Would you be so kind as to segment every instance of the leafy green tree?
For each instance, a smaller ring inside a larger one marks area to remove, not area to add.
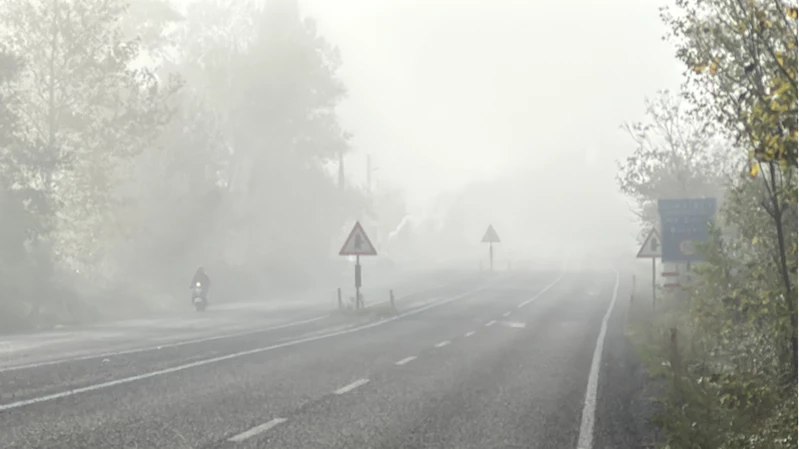
[[[140,197],[144,198],[126,212],[138,235],[125,245],[126,264],[153,281],[153,289],[161,289],[201,263],[220,276],[219,288],[240,287],[242,293],[292,280],[301,285],[306,274],[323,271],[315,263],[324,264],[333,253],[333,240],[345,220],[353,218],[366,205],[360,193],[351,189],[338,190],[326,167],[348,148],[348,137],[339,127],[334,108],[345,92],[337,78],[338,55],[301,15],[294,2],[268,2],[264,11],[256,11],[248,3],[225,0],[208,0],[191,3],[177,35],[179,51],[169,57],[164,66],[180,72],[187,82],[179,97],[181,109],[158,141],[168,152],[143,154],[135,160]],[[138,238],[148,235],[147,254],[160,254],[161,264],[153,264],[142,253]],[[157,217],[172,224],[168,227],[161,226]],[[238,291],[227,291],[225,296],[236,297]]]
[[[254,14],[255,34],[245,51],[237,52],[230,57],[231,92],[225,113],[229,141],[234,152],[231,169],[236,174],[231,180],[231,187],[236,193],[238,216],[242,234],[251,236],[251,250],[266,257],[263,263],[277,271],[287,269],[310,272],[307,266],[309,260],[325,261],[330,253],[330,242],[339,226],[336,220],[343,198],[323,166],[337,159],[339,153],[348,149],[347,136],[339,125],[335,109],[347,91],[335,75],[341,63],[338,52],[318,33],[312,20],[302,18],[295,1],[269,1],[262,12]],[[287,230],[303,239],[286,238]],[[311,203],[318,206],[311,208],[297,206]]]
[[[49,230],[56,230],[58,256],[86,270],[101,257],[100,239],[104,233],[103,219],[114,203],[114,180],[124,176],[124,161],[147,148],[172,113],[164,100],[176,86],[157,79],[150,70],[132,67],[140,49],[138,41],[125,41],[122,36],[119,20],[126,13],[127,5],[124,1],[58,1],[37,3],[20,0],[3,0],[3,23],[10,48],[25,61],[17,83],[19,99],[12,107],[24,132],[14,154],[17,163],[24,166],[14,184],[33,190],[41,201],[38,211],[46,220]]]
[[[797,119],[797,7],[781,0],[678,0],[676,10],[664,10],[663,19],[672,29],[672,38],[677,46],[677,55],[687,66],[686,78],[693,88],[692,101],[708,116],[717,118],[724,128],[748,154],[751,166],[750,175],[762,184],[759,212],[767,214],[774,231],[760,230],[762,236],[773,235],[776,239],[773,248],[782,290],[791,331],[787,337],[791,342],[793,361],[799,357],[799,343],[797,339],[796,243],[797,187],[796,179]],[[796,379],[796,363],[793,363],[793,378]]]
[[[152,71],[136,65],[140,49],[140,41],[124,39],[120,21],[127,13],[127,3],[120,0],[30,2],[21,0],[1,0],[3,40],[20,61],[19,70],[13,81],[3,84],[0,96],[13,95],[14,101],[6,103],[10,114],[18,119],[13,141],[0,163],[10,193],[23,199],[25,212],[35,218],[34,235],[29,236],[28,245],[41,263],[36,283],[62,287],[57,294],[42,294],[39,298],[59,298],[52,306],[58,314],[73,309],[69,293],[78,278],[95,281],[107,274],[108,244],[116,232],[115,211],[126,198],[119,191],[120,181],[128,176],[128,160],[148,149],[172,114],[169,98],[179,86],[177,80],[167,77],[159,79]],[[36,315],[43,304],[36,300],[32,314]]]
[[[710,240],[702,248],[707,260],[699,265],[689,289],[685,290],[682,304],[680,328],[690,344],[683,345],[680,363],[669,370],[674,383],[666,397],[661,421],[670,447],[713,448],[796,448],[797,310],[796,275],[797,214],[796,205],[796,146],[797,90],[796,86],[797,8],[780,0],[675,0],[676,8],[664,9],[663,18],[672,30],[670,37],[677,45],[677,57],[686,64],[686,97],[699,114],[716,122],[715,132],[735,143],[723,155],[733,167],[740,168],[741,175],[728,180],[717,228],[712,229]]]

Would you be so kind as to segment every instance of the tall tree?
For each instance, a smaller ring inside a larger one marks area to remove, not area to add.
[[[340,127],[335,108],[347,92],[336,75],[341,61],[337,50],[318,34],[313,20],[302,18],[295,0],[274,0],[266,3],[264,10],[254,17],[256,35],[244,52],[238,52],[232,59],[232,93],[230,107],[226,115],[229,125],[229,136],[234,152],[235,164],[232,168],[238,175],[230,180],[239,197],[239,214],[249,211],[238,219],[249,223],[246,234],[251,242],[263,242],[263,247],[251,246],[252,250],[271,255],[275,271],[287,265],[300,269],[309,260],[324,260],[329,252],[330,239],[339,226],[334,218],[343,198],[323,165],[348,148],[347,136]],[[302,238],[288,238],[287,231]],[[312,203],[316,206],[310,208],[299,206]]]
[[[51,237],[57,238],[58,256],[82,268],[90,267],[100,258],[104,217],[112,206],[114,187],[112,180],[123,177],[124,161],[148,147],[171,112],[165,100],[177,84],[158,79],[146,68],[134,68],[133,63],[139,52],[139,41],[127,41],[122,38],[120,19],[127,11],[127,3],[120,0],[52,1],[2,0],[3,23],[10,49],[23,58],[24,64],[18,82],[19,101],[12,104],[13,111],[19,118],[23,134],[19,145],[6,162],[24,166],[14,184],[33,191],[39,200],[37,210],[45,219]]]
[[[797,250],[795,218],[797,214],[797,120],[799,108],[797,97],[797,8],[795,4],[779,0],[677,0],[675,10],[664,9],[663,19],[672,29],[671,37],[677,46],[677,57],[687,65],[686,76],[694,94],[689,97],[705,114],[718,120],[739,145],[747,150],[751,168],[750,174],[763,186],[762,212],[768,215],[775,239],[774,253],[791,330],[787,337],[791,342],[793,361],[798,358],[796,290]],[[796,379],[796,362],[791,378]],[[763,235],[773,234],[764,229]]]

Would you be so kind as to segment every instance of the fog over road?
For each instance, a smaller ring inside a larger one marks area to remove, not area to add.
[[[593,362],[599,336],[605,344],[599,354],[617,352],[627,300],[616,299],[628,297],[630,285],[611,268],[556,268],[499,272],[431,272],[397,287],[397,315],[367,314],[356,317],[332,312],[331,301],[282,307],[227,305],[207,313],[112,324],[105,326],[9,339],[0,350],[0,448],[101,448],[119,447],[176,448],[541,448],[616,447],[614,421],[625,418],[610,390],[607,363]]]

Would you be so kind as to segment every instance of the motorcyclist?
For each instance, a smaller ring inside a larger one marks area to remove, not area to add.
[[[189,288],[193,288],[199,282],[201,286],[201,296],[204,302],[208,303],[208,293],[211,283],[209,276],[205,272],[204,268],[201,265],[196,271],[194,275],[193,279]]]

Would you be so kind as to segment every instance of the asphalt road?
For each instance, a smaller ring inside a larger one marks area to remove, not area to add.
[[[146,332],[133,325],[106,329],[121,334],[103,341],[90,331],[66,337],[66,343],[34,344],[24,338],[16,339],[0,364],[0,448],[482,448],[609,448],[619,438],[607,438],[606,432],[615,432],[613,414],[624,407],[614,400],[613,381],[603,377],[603,364],[595,356],[598,340],[605,342],[604,321],[608,336],[619,335],[622,319],[607,319],[623,313],[624,284],[611,269],[552,271],[467,274],[446,278],[434,274],[421,288],[397,298],[398,315],[372,313],[354,316],[323,312],[323,307],[258,313],[243,308],[240,315],[210,314],[194,332],[175,332],[186,325]],[[121,345],[125,335],[146,336],[136,347]],[[237,330],[233,325],[235,316],[244,322]],[[214,334],[212,323],[224,328]],[[601,410],[603,417],[595,420],[596,410]],[[615,308],[608,309],[616,295]]]

